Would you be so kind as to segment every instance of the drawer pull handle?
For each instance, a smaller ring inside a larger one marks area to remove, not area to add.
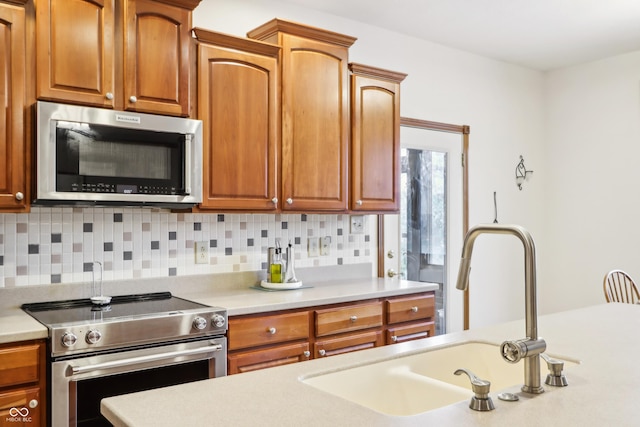
[[[350,318],[351,322],[356,322],[357,320],[357,316],[353,315]]]
[[[411,310],[413,313],[417,313],[418,312],[418,308],[417,306],[413,306],[412,308],[411,306]]]
[[[276,334],[277,331],[276,328],[272,327],[271,326],[268,330],[268,332],[272,335]]]
[[[305,358],[309,358],[310,356],[310,351],[307,350],[306,352],[305,350],[303,354]]]
[[[398,341],[398,337],[394,335],[392,336],[391,337],[391,341],[395,343],[396,342]]]
[[[320,349],[322,350],[319,350],[319,354],[320,356],[324,356],[326,355],[326,351],[324,349]]]

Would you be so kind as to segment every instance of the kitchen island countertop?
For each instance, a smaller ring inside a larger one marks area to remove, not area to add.
[[[504,340],[524,338],[524,320],[367,350],[252,372],[104,399],[101,404],[102,413],[116,426],[142,427],[223,425],[228,426],[321,426],[332,425],[365,426],[406,426],[427,425],[450,426],[492,426],[516,424],[520,426],[560,425],[567,426],[637,426],[637,403],[640,399],[640,366],[637,356],[640,352],[640,340],[636,339],[640,326],[640,306],[612,303],[547,315],[539,317],[538,331],[547,343],[547,351],[552,355],[581,363],[566,370],[569,386],[561,388],[545,386],[545,393],[533,396],[521,392],[518,385],[505,390],[521,395],[519,402],[504,402],[496,398],[498,390],[491,390],[496,409],[490,412],[475,412],[468,409],[468,401],[463,401],[428,412],[411,416],[389,416],[333,396],[302,383],[299,379],[306,376],[374,362],[466,341],[481,341],[499,344]],[[542,363],[543,382],[548,369]]]

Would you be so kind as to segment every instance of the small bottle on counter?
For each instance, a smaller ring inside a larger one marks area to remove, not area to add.
[[[267,253],[267,258],[266,277],[266,281],[268,282],[272,282],[271,277],[271,265],[273,262],[275,258],[275,247],[269,247]]]
[[[274,253],[273,258],[269,266],[268,281],[272,283],[282,283],[283,275],[283,265],[281,248],[276,246]]]

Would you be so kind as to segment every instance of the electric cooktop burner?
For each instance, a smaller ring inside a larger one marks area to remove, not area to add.
[[[158,343],[174,340],[223,335],[227,327],[227,310],[220,307],[212,307],[174,296],[169,292],[119,296],[114,296],[108,305],[95,305],[88,299],[23,304],[22,309],[48,328],[51,341],[51,355],[55,356]]]
[[[23,309],[42,323],[48,326],[68,325],[85,322],[91,322],[96,320],[105,321],[112,321],[121,318],[132,318],[153,315],[159,315],[188,310],[209,308],[208,306],[173,296],[168,292],[120,296],[112,297],[110,305],[95,305],[88,299],[84,299],[37,303],[22,305]]]

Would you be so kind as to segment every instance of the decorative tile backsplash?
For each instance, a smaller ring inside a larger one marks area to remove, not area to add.
[[[254,271],[265,269],[267,248],[275,245],[277,237],[284,247],[291,241],[295,250],[296,267],[330,266],[373,262],[376,243],[368,232],[369,217],[365,215],[365,234],[349,234],[349,215],[259,214],[207,214],[173,213],[167,210],[140,208],[55,208],[33,207],[30,214],[0,214],[0,287],[10,288],[20,286],[83,282],[90,281],[94,261],[103,263],[105,281],[113,280]],[[328,255],[308,257],[307,247],[309,239],[329,237],[331,242]],[[195,264],[195,242],[207,242],[209,263]]]

